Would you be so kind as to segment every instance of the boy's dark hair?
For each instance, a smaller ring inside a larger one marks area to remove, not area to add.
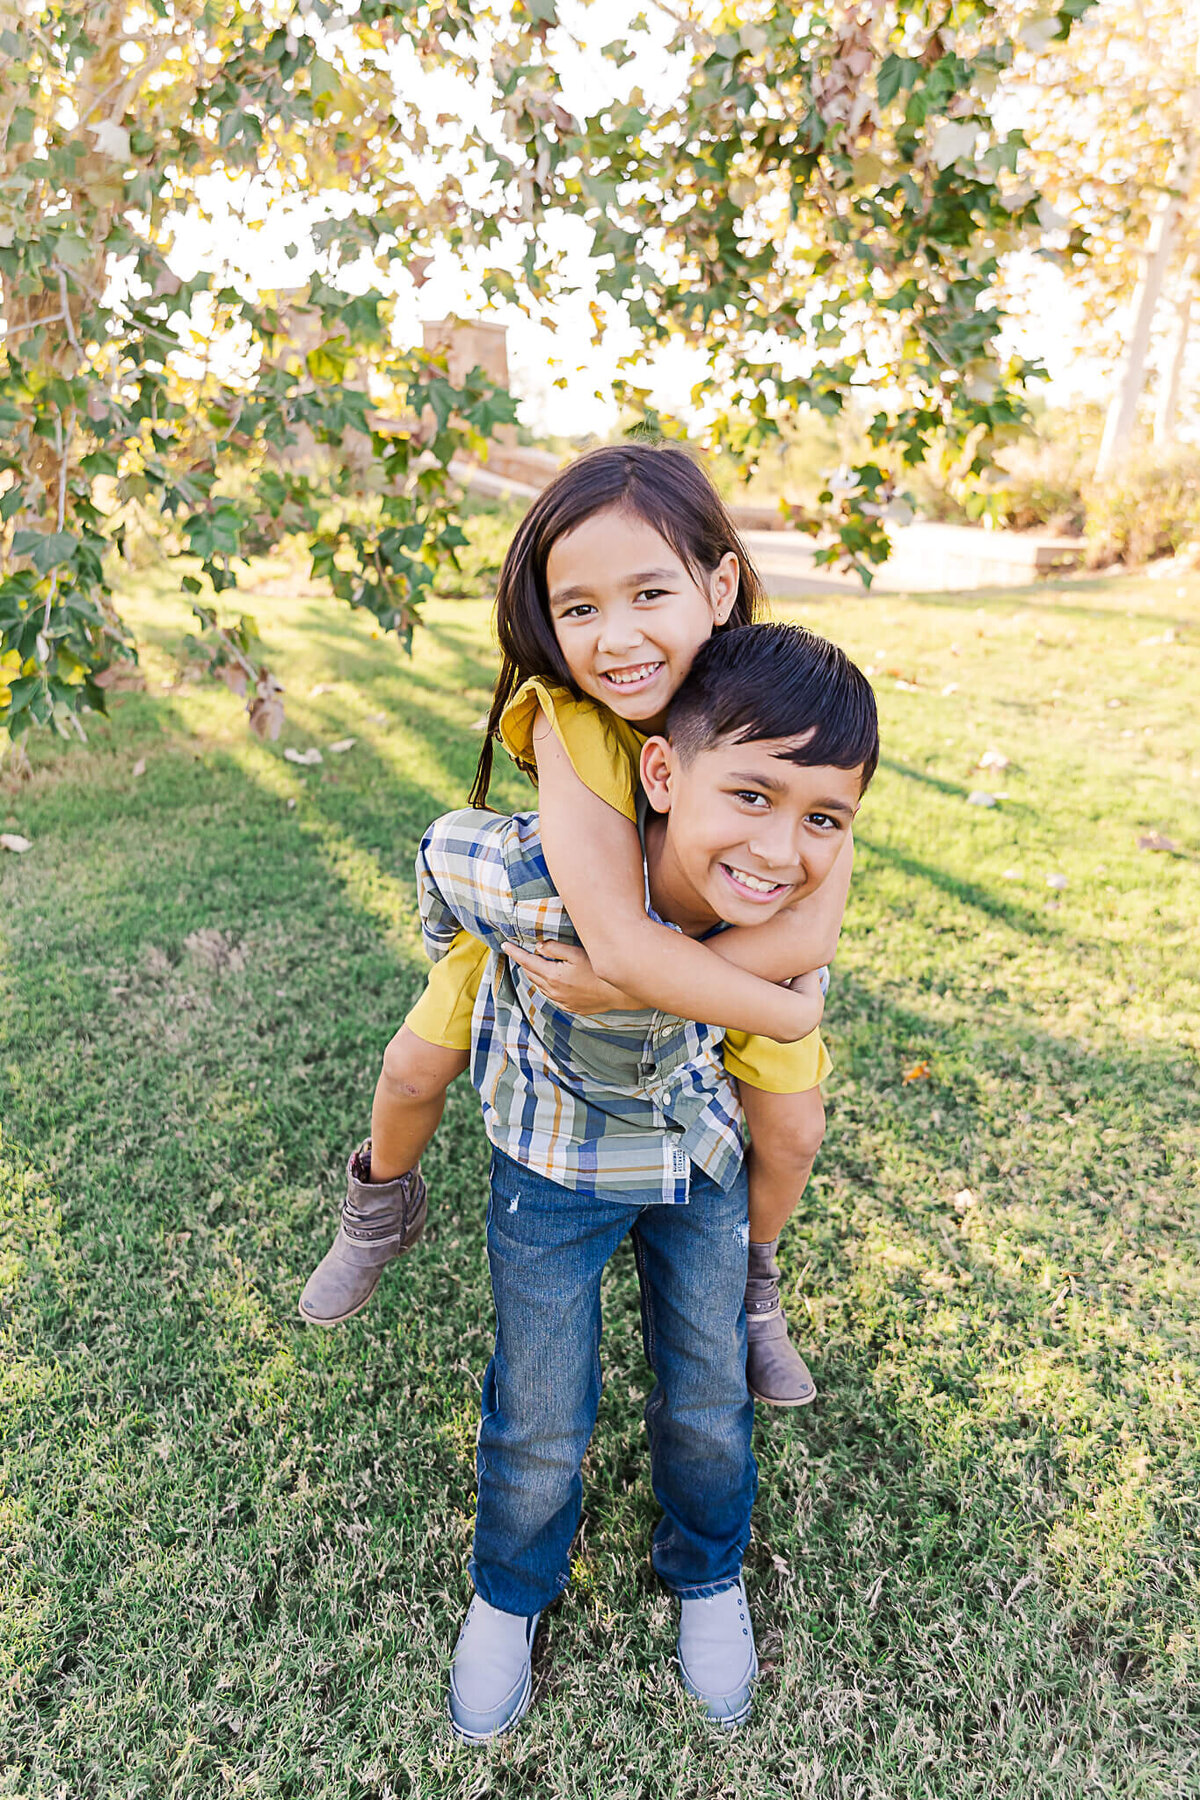
[[[862,765],[861,793],[865,791],[878,765],[879,749],[877,710],[873,691],[865,675],[836,644],[796,624],[763,624],[711,638],[698,652],[685,679],[667,709],[667,735],[686,760],[717,743],[788,739],[808,734],[803,743],[785,752],[782,759],[800,766],[830,766],[849,769]]]
[[[714,629],[721,634],[753,622],[762,604],[761,582],[725,506],[703,470],[684,449],[672,444],[627,443],[594,449],[573,461],[537,496],[521,522],[504,559],[497,587],[497,630],[502,658],[470,804],[485,807],[492,768],[494,738],[507,702],[525,680],[534,675],[574,689],[550,621],[545,573],[552,544],[596,514],[609,508],[623,508],[660,533],[695,577],[706,578],[732,550],[741,566],[738,598],[726,623]]]

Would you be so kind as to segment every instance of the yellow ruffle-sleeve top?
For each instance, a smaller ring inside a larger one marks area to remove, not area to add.
[[[504,708],[498,737],[516,764],[536,783],[533,730],[539,712],[544,713],[570,760],[577,777],[595,794],[635,823],[642,734],[596,702],[575,697],[567,689],[535,677],[527,680]],[[425,1042],[464,1052],[470,1048],[472,1011],[489,953],[482,943],[461,931],[446,956],[432,966],[424,991],[406,1018],[406,1025]],[[786,1045],[747,1033],[728,1031],[724,1041],[724,1059],[728,1073],[754,1087],[777,1093],[801,1092],[820,1084],[832,1065],[819,1031]]]

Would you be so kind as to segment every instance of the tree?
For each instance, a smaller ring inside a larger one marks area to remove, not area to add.
[[[1200,240],[1195,204],[1200,128],[1200,19],[1171,0],[1103,0],[1067,41],[1037,59],[1026,96],[1032,171],[1046,195],[1080,231],[1088,252],[1067,261],[1068,273],[1084,299],[1092,349],[1114,364],[1114,386],[1096,473],[1103,473],[1124,459],[1132,448],[1138,407],[1150,369],[1162,296],[1174,290],[1176,328],[1160,348],[1156,441],[1164,441],[1172,426],[1188,329],[1190,297]]]
[[[675,91],[653,102],[619,89],[627,42],[604,48],[613,94],[580,120],[564,105],[558,62],[576,24],[547,0],[480,6],[461,0],[361,0],[347,15],[323,0],[274,0],[251,10],[232,0],[27,0],[15,14],[9,3],[0,47],[10,59],[0,111],[0,271],[7,331],[0,386],[3,567],[0,602],[0,722],[15,739],[35,723],[74,728],[133,649],[113,605],[109,571],[128,506],[151,503],[204,577],[187,574],[213,670],[249,687],[251,724],[277,731],[281,702],[248,623],[220,619],[214,601],[236,586],[236,561],[300,533],[335,594],[407,636],[438,559],[457,547],[450,459],[461,446],[480,449],[512,404],[478,373],[456,390],[437,360],[390,343],[390,295],[441,243],[475,262],[493,299],[550,311],[568,279],[552,248],[551,223],[566,212],[587,222],[605,302],[625,308],[649,347],[679,333],[706,352],[714,380],[704,433],[749,464],[797,407],[835,414],[855,395],[873,397],[869,454],[829,486],[823,515],[803,522],[833,535],[821,554],[869,573],[887,554],[886,519],[898,516],[903,473],[941,437],[975,470],[1024,422],[1026,365],[999,366],[992,290],[1001,255],[1040,232],[1036,194],[1021,172],[1022,134],[996,128],[990,99],[1014,59],[1014,22],[995,0],[866,0],[823,13],[766,0],[676,14]],[[319,206],[320,274],[297,295],[257,294],[228,269],[181,282],[170,266],[172,219],[200,207],[218,178]],[[414,64],[449,71],[492,104],[482,123],[424,116],[399,79]],[[286,457],[302,428],[336,452],[329,495]],[[1045,23],[1046,38],[1063,37],[1091,0],[1067,0]],[[406,420],[397,434],[382,432],[373,401]],[[650,427],[677,430],[628,388]]]
[[[470,15],[467,6],[422,7],[365,0],[334,40],[327,31],[333,8],[316,3],[248,9],[230,0],[93,0],[93,4],[28,6],[0,34],[8,63],[0,121],[6,144],[0,200],[0,267],[7,329],[0,387],[7,564],[0,588],[0,721],[15,738],[35,723],[77,728],[84,708],[103,709],[105,684],[134,651],[112,604],[105,555],[121,542],[129,505],[149,502],[172,529],[172,548],[199,559],[204,580],[185,573],[183,587],[215,597],[236,586],[235,563],[297,532],[308,536],[315,569],[344,601],[369,608],[384,629],[407,635],[438,560],[461,545],[447,465],[461,447],[479,447],[513,404],[477,374],[456,390],[439,358],[393,350],[381,284],[352,296],[338,275],[360,253],[416,271],[434,240],[465,241],[485,222],[470,218],[451,170],[431,201],[418,197],[411,165],[429,147],[424,123],[397,95],[392,63],[401,41],[453,65]],[[182,283],[169,264],[172,218],[204,206],[206,182],[264,182],[272,196],[354,194],[350,216],[319,219],[325,274],[288,296],[253,293],[227,268]],[[212,603],[197,604],[202,646],[214,670],[249,695],[251,725],[274,736],[282,716],[278,685],[260,660],[249,620],[220,623]],[[286,458],[301,436],[336,451],[327,490]],[[391,436],[378,429],[372,398],[407,410],[407,428]]]

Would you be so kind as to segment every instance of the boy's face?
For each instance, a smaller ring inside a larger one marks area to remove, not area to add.
[[[783,759],[783,752],[802,746],[804,738],[717,744],[685,760],[665,738],[649,738],[642,755],[642,780],[653,808],[667,817],[659,863],[660,890],[674,908],[674,921],[684,926],[724,921],[741,927],[760,923],[821,885],[843,845],[859,804],[862,769],[799,765]]]

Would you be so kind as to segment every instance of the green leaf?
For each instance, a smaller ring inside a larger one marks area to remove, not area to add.
[[[309,64],[310,90],[314,100],[328,93],[336,93],[342,85],[338,72],[331,64],[319,56],[315,56]]]
[[[68,267],[74,269],[84,268],[92,261],[94,253],[90,243],[81,237],[64,233],[57,238],[54,247],[54,253],[57,259]]]
[[[10,151],[19,146],[31,142],[34,119],[33,109],[26,107],[17,107],[14,111],[8,127],[6,138],[6,148]]]
[[[78,540],[70,533],[64,531],[48,534],[36,534],[38,542],[29,552],[36,568],[43,574],[69,561],[78,548]]]
[[[16,715],[29,705],[44,686],[44,679],[40,674],[18,677],[9,684],[11,693],[8,711],[9,716]]]

